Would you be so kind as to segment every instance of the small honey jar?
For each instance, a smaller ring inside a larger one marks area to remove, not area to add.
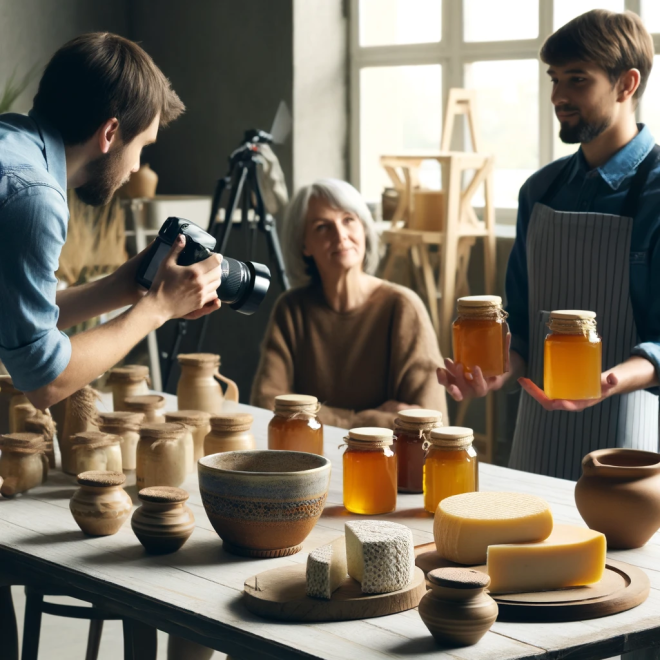
[[[602,342],[597,332],[596,313],[591,311],[575,310],[558,310],[551,312],[548,325],[550,332],[545,339],[544,352],[544,390],[548,398],[572,400],[597,399],[601,397]]]
[[[293,394],[288,394],[275,397],[275,405],[274,416],[271,420],[268,427],[268,449],[273,450],[284,450],[305,452],[323,455],[323,426],[316,416],[320,408],[318,400],[315,396]]]
[[[397,499],[397,457],[392,448],[394,440],[392,430],[375,427],[364,427],[350,430],[345,440],[347,447],[343,456],[343,496],[344,506],[350,513],[369,515],[384,514],[395,510]]]
[[[426,451],[423,445],[428,442],[431,429],[442,425],[442,415],[440,411],[424,409],[410,409],[400,411],[394,423],[394,450],[397,457],[398,491],[408,493],[423,493],[423,474]]]
[[[472,445],[474,437],[472,429],[464,427],[439,427],[431,430],[424,467],[424,507],[427,512],[434,514],[440,501],[451,496],[465,493],[478,491],[478,464],[477,455]]]
[[[507,342],[508,326],[506,320],[507,314],[502,307],[502,299],[498,296],[485,295],[481,296],[471,296],[459,298],[457,302],[457,317],[452,324],[454,361],[461,364],[466,372],[472,372],[477,365],[482,371],[484,378],[502,375],[508,370]]]

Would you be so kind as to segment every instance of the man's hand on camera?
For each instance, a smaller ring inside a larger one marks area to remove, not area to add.
[[[221,303],[217,296],[217,289],[220,285],[222,256],[214,253],[206,259],[190,266],[178,266],[177,259],[179,254],[185,246],[185,237],[180,235],[161,264],[146,297],[156,299],[158,312],[166,320],[177,318],[195,319],[217,310]]]

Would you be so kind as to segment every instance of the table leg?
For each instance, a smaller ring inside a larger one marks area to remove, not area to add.
[[[156,628],[132,619],[123,619],[124,651],[124,660],[156,660],[157,652],[157,632]]]
[[[18,637],[17,626],[10,585],[0,586],[0,639],[6,655],[7,660],[18,660],[19,656],[18,651]]]
[[[104,622],[102,619],[90,620],[90,623],[88,637],[88,641],[85,660],[97,660],[99,652],[100,645]]]
[[[37,660],[38,656],[40,633],[40,628],[42,615],[43,593],[26,588],[25,592],[26,598],[25,613],[23,631],[22,660]]]

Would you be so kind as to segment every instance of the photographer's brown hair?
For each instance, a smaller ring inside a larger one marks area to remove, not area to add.
[[[639,70],[641,77],[639,86],[633,98],[635,105],[639,100],[644,92],[653,65],[654,47],[653,40],[639,16],[629,11],[619,13],[601,9],[596,9],[576,17],[547,38],[540,51],[540,59],[548,65],[563,66],[572,61],[581,61],[590,62],[604,69],[613,86],[623,73],[633,68]]]
[[[121,138],[126,144],[147,129],[160,112],[160,126],[165,126],[179,116],[186,108],[172,88],[169,81],[142,48],[132,41],[112,33],[90,33],[78,37],[61,47],[54,55],[46,67],[33,102],[34,110],[49,121],[61,134],[66,145],[81,144],[90,138],[106,120],[118,118]]]

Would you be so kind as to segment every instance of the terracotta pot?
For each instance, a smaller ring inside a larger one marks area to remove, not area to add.
[[[42,436],[34,433],[14,433],[0,436],[0,476],[3,480],[0,490],[0,494],[5,497],[10,497],[26,491],[39,485],[46,480],[48,473],[48,461],[44,453],[46,446]]]
[[[326,457],[300,452],[278,451],[233,451],[204,457],[198,463],[200,493],[207,515],[215,530],[222,539],[224,549],[235,554],[253,557],[275,557],[292,555],[300,551],[303,542],[321,515],[328,493],[331,465]]]
[[[70,509],[77,524],[84,533],[93,536],[105,536],[115,534],[130,515],[132,510],[132,502],[130,496],[120,487],[125,481],[125,475],[121,472],[99,471],[88,471],[80,474],[76,477],[80,487],[70,499]]]
[[[589,453],[582,461],[583,474],[575,487],[576,505],[582,517],[590,528],[605,534],[609,549],[627,549],[642,547],[660,527],[660,454],[635,449],[603,449]]]
[[[492,626],[498,616],[498,607],[495,601],[483,591],[490,583],[489,575],[471,569],[457,568],[442,568],[431,571],[426,575],[432,589],[419,602],[418,610],[421,618],[437,642],[446,646],[466,646],[476,644]]]
[[[177,551],[187,540],[192,533],[195,526],[195,520],[192,510],[184,504],[189,496],[187,492],[179,488],[167,487],[153,487],[140,490],[138,496],[143,504],[134,513],[131,520],[132,529],[140,542],[148,552],[156,554],[163,554]]]
[[[238,402],[239,395],[236,384],[219,373],[220,355],[205,353],[196,354],[179,354],[178,359],[181,369],[181,374],[177,387],[178,409],[204,411],[214,414],[220,414],[225,397],[218,380],[227,384],[226,400]]]
[[[256,448],[255,438],[250,431],[253,421],[252,415],[248,413],[237,412],[235,413],[224,413],[210,417],[211,430],[204,439],[204,456],[216,453],[231,451],[250,450]]]

